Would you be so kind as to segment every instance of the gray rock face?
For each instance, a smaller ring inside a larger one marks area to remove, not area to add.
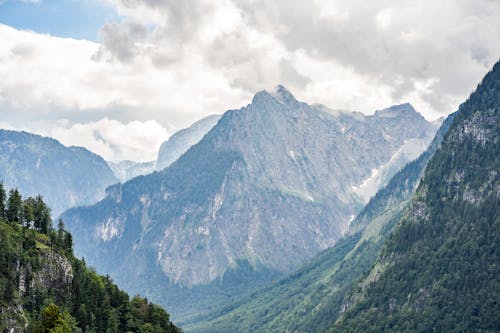
[[[53,139],[23,132],[0,130],[0,179],[7,189],[16,187],[27,196],[42,195],[47,203],[52,209],[53,216],[57,216],[66,209],[76,206],[92,204],[103,198],[105,187],[117,182],[111,170],[101,157],[81,147],[67,147]]]
[[[107,162],[114,174],[121,182],[125,182],[133,178],[141,175],[145,175],[151,173],[155,171],[156,165],[156,161],[146,162],[137,162],[127,160],[116,163]]]
[[[409,160],[404,154],[393,163],[394,157],[409,142],[417,141],[421,143],[415,151],[422,152],[436,130],[408,104],[392,107],[368,117],[358,113],[334,112],[322,107],[309,105],[296,100],[283,86],[272,93],[263,91],[256,94],[251,104],[239,110],[228,110],[209,132],[169,167],[160,172],[135,179],[111,190],[106,198],[94,206],[69,210],[63,217],[70,229],[81,237],[75,240],[76,251],[99,269],[112,275],[117,281],[138,291],[148,291],[143,279],[155,276],[187,290],[223,280],[228,271],[237,269],[243,260],[256,270],[263,269],[282,273],[289,272],[322,250],[333,245],[346,231],[351,220],[361,209],[365,200],[357,192],[375,171],[389,165],[386,169],[387,179]],[[153,291],[150,295],[162,295],[159,301],[167,305],[172,299],[171,295]],[[375,190],[386,183],[381,179],[372,186]],[[229,292],[237,295],[239,286]],[[176,302],[176,309],[183,308]],[[167,287],[157,286],[164,291]]]
[[[7,306],[0,304],[0,315],[1,323],[4,328],[4,332],[15,333],[23,333],[27,332],[28,324],[28,319],[26,318],[21,299],[27,296],[27,289],[34,290],[42,294],[49,294],[54,290],[66,290],[69,294],[73,277],[73,271],[71,263],[68,258],[50,249],[40,249],[40,269],[34,270],[31,265],[25,266],[21,266],[18,258],[16,271],[19,273],[18,292],[18,296],[15,301]],[[29,285],[27,287],[27,276],[31,277]]]
[[[156,169],[161,170],[167,167],[175,161],[192,146],[200,141],[207,132],[212,128],[213,128],[221,116],[217,114],[214,114],[201,119],[190,126],[175,133],[165,142],[160,147],[156,164]]]

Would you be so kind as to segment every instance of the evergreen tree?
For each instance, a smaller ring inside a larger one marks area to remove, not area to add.
[[[39,194],[35,199],[34,215],[34,219],[35,229],[41,233],[48,234],[50,227],[50,223],[51,219],[50,214],[50,209],[44,202],[41,196]]]
[[[3,219],[5,216],[5,209],[6,193],[4,188],[3,183],[0,182],[0,219]]]
[[[66,231],[64,238],[64,242],[63,247],[65,251],[71,253],[72,251],[73,242],[71,233],[67,232]]]
[[[23,220],[23,225],[27,227],[28,228],[30,228],[34,222],[35,218],[34,211],[36,202],[34,198],[30,197],[23,201],[23,212],[22,216]]]
[[[9,193],[9,197],[7,201],[7,218],[10,222],[15,223],[19,223],[21,222],[22,212],[22,198],[18,190],[16,189],[12,189]]]
[[[66,234],[64,227],[64,223],[60,218],[58,222],[58,226],[57,235],[56,244],[58,248],[62,248],[63,247],[65,232]]]

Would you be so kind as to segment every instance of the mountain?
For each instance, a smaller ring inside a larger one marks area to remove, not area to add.
[[[156,169],[161,170],[167,167],[175,161],[192,146],[200,141],[207,132],[216,125],[221,116],[222,115],[215,114],[202,118],[187,128],[180,130],[172,135],[168,140],[163,143],[160,147],[156,163]]]
[[[136,162],[127,160],[116,163],[112,162],[107,162],[114,174],[122,183],[138,176],[150,174],[154,171],[166,168],[176,160],[192,146],[200,141],[209,130],[214,127],[217,122],[220,118],[220,115],[211,115],[197,121],[188,128],[182,129],[173,134],[170,138],[161,145],[158,154],[157,160],[149,162]]]
[[[52,332],[70,333],[75,332],[93,332],[97,333],[126,332],[140,333],[145,332],[172,333],[181,332],[170,320],[168,315],[162,308],[138,296],[131,298],[114,284],[110,278],[99,275],[82,261],[75,258],[72,251],[72,235],[65,230],[61,221],[57,230],[44,223],[38,214],[28,217],[27,212],[35,212],[39,208],[44,212],[51,211],[42,200],[30,198],[23,200],[18,191],[11,191],[6,205],[6,195],[1,182],[0,185],[0,272],[0,331],[15,333],[33,332],[37,333]]]
[[[146,162],[138,162],[126,160],[117,163],[107,162],[113,173],[119,180],[121,182],[125,182],[131,179],[141,175],[145,175],[153,172],[156,168],[156,161]]]
[[[366,193],[377,187],[377,182],[370,182],[382,169],[388,174],[397,172],[395,164],[409,162],[394,156],[408,156],[401,153],[406,147],[420,144],[421,152],[432,138],[436,128],[407,104],[380,111],[369,117],[359,113],[335,112],[298,101],[284,87],[280,86],[273,93],[262,91],[254,96],[251,104],[238,110],[228,110],[206,135],[166,169],[108,189],[106,198],[93,206],[71,209],[63,215],[71,230],[81,236],[76,243],[76,251],[99,269],[107,272],[130,291],[143,293],[171,309],[175,303],[174,319],[209,310],[255,289],[297,268],[308,259],[334,244],[347,230],[350,222],[363,206],[364,200],[357,192],[362,187]]]
[[[11,188],[17,187],[23,193],[29,196],[41,194],[53,210],[53,215],[56,216],[71,207],[93,204],[104,197],[104,191],[106,187],[117,182],[111,170],[101,157],[81,147],[66,147],[54,139],[28,133],[0,129],[0,179],[6,187]]]
[[[338,332],[498,332],[500,328],[500,265],[500,155],[500,61],[488,74],[467,101],[461,105],[441,145],[427,165],[423,178],[408,208],[381,252],[374,266],[344,299],[340,318],[330,331]]]
[[[245,298],[203,316],[193,316],[190,322],[185,322],[183,326],[186,332],[220,333],[229,332],[325,332],[334,324],[341,309],[343,298],[349,291],[352,284],[363,276],[373,265],[382,246],[387,239],[416,189],[429,159],[435,152],[452,122],[454,113],[445,120],[428,149],[415,160],[409,163],[390,180],[388,184],[375,195],[351,223],[347,235],[331,248],[324,251],[310,260],[302,267],[271,286],[262,289]]]

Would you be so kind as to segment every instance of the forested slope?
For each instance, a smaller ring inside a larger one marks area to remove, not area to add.
[[[344,313],[331,332],[499,332],[500,328],[500,223],[500,147],[499,143],[500,79],[500,64],[498,62],[466,102],[462,104],[440,148],[429,162],[423,178],[409,208],[385,246],[375,266],[344,301]]]
[[[180,332],[169,319],[169,315],[160,307],[139,296],[131,298],[116,286],[109,277],[100,275],[86,265],[84,261],[74,258],[72,250],[72,235],[64,229],[64,224],[60,220],[57,230],[51,227],[50,210],[40,197],[23,199],[17,190],[11,190],[7,196],[0,182],[0,332],[33,332],[37,333],[54,332],[62,333],[83,332],[106,333],[133,332],[169,333]]]

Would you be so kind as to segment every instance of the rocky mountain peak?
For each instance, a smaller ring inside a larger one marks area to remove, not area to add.
[[[412,117],[423,118],[421,114],[416,111],[410,103],[405,103],[397,105],[396,105],[380,110],[375,111],[375,116],[382,118],[408,117]]]
[[[301,105],[301,102],[298,101],[289,90],[282,85],[277,85],[272,91],[263,90],[257,93],[254,97],[251,104],[253,108],[266,108],[264,109],[273,108],[281,108],[284,106],[287,108],[295,109]]]
[[[299,105],[300,102],[295,98],[287,88],[282,85],[277,85],[270,93],[274,98],[283,104],[291,106],[295,106]]]
[[[280,102],[267,91],[266,90],[262,90],[255,94],[253,98],[251,103],[251,107],[254,109],[259,109],[266,110],[271,108],[275,108]]]

